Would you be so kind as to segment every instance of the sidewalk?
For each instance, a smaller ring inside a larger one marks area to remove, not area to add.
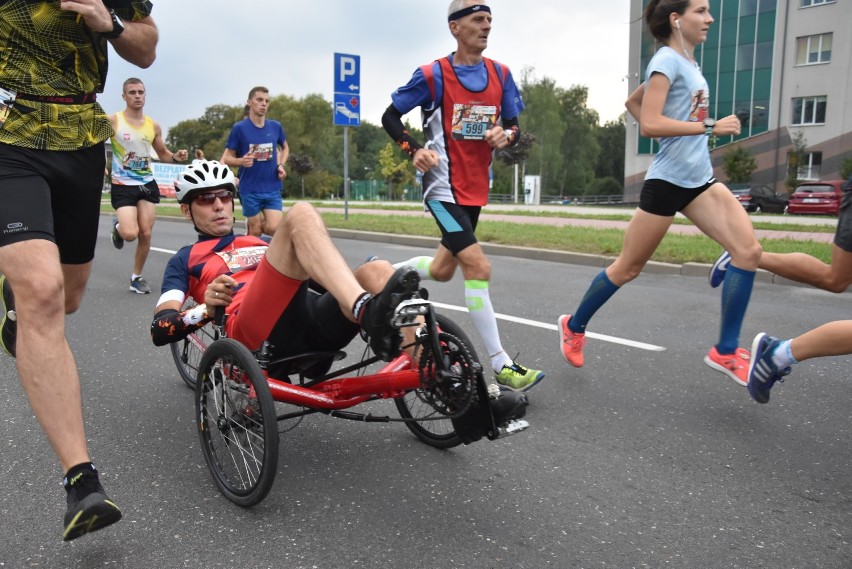
[[[510,256],[532,259],[591,266],[604,268],[614,261],[616,257],[484,243],[480,243],[487,255]],[[483,210],[479,220],[499,221],[508,223],[550,225],[557,227],[569,226],[626,229],[629,222],[619,221],[498,214]],[[374,233],[341,229],[329,229],[334,237],[423,247],[431,249],[438,247],[439,239],[429,237]],[[686,263],[682,265],[649,261],[642,271],[646,273],[707,277],[712,265],[704,263]],[[834,238],[834,233],[776,231],[772,230],[754,230],[758,239],[786,239],[832,243]],[[431,218],[431,213],[409,210],[358,209],[349,209],[349,216],[361,214],[378,215],[395,215]],[[794,286],[809,286],[757,269],[756,281]],[[668,231],[683,234],[702,234],[696,226],[673,224]],[[344,214],[343,208],[329,207],[323,205],[318,208],[324,212]],[[835,218],[815,221],[825,224],[837,223]],[[620,213],[629,213],[633,211],[621,209]]]
[[[511,215],[487,212],[493,206],[487,206],[480,215],[480,220],[495,221],[510,223],[525,224],[551,225],[557,227],[571,226],[601,228],[626,229],[629,222],[625,221],[600,220],[590,219],[541,216]],[[831,243],[834,237],[834,233],[777,231],[773,230],[754,230],[758,239],[786,239],[812,241]],[[408,210],[358,209],[349,209],[349,215],[354,216],[359,214],[380,215],[390,215],[420,217],[431,219],[431,213]],[[689,235],[698,235],[702,232],[694,225],[683,225],[673,224],[668,230],[673,233]],[[341,207],[327,207],[323,206],[318,207],[321,211],[331,213],[343,214],[345,210]],[[816,220],[826,225],[836,223],[836,219],[830,218],[824,221]],[[619,213],[630,214],[633,210],[623,209]]]
[[[566,211],[566,206],[504,206],[488,205],[480,216],[480,220],[497,221],[506,223],[551,225],[555,227],[568,226],[625,229],[629,222],[620,221],[526,215],[512,215],[488,212],[509,209],[535,209],[541,211]],[[508,256],[605,268],[614,261],[616,257],[485,243],[480,243],[487,255]],[[329,232],[333,237],[436,249],[439,242],[438,238],[432,237],[389,234],[330,228]],[[707,277],[711,265],[704,263],[686,263],[682,265],[649,261],[642,271],[647,273]],[[786,239],[832,243],[834,238],[833,233],[754,230],[759,239]],[[431,218],[429,212],[406,209],[366,209],[349,207],[349,215],[389,215]],[[761,282],[797,286],[807,286],[759,269],[755,280]],[[576,213],[595,214],[614,213],[631,214],[633,210],[628,208],[584,208]],[[668,231],[686,235],[702,233],[695,226],[673,224]],[[318,210],[343,215],[344,209],[339,201],[319,204]],[[836,219],[803,218],[796,222],[828,225],[836,223]],[[789,218],[782,217],[762,216],[761,221],[789,222]],[[158,220],[179,219],[183,218],[158,217]],[[408,201],[404,205],[414,205]],[[105,212],[101,215],[113,215]],[[165,203],[160,206],[173,205]]]

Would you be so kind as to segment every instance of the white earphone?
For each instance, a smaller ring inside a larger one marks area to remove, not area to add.
[[[680,29],[680,25],[679,20],[675,20],[674,24],[676,28]]]

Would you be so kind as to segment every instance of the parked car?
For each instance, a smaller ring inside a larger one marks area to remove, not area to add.
[[[784,213],[787,205],[789,195],[776,193],[769,185],[754,185],[749,187],[740,187],[734,186],[731,190],[748,213]]]
[[[791,214],[820,214],[838,216],[843,190],[844,180],[830,180],[829,181],[803,182],[795,189],[788,202],[787,212]]]

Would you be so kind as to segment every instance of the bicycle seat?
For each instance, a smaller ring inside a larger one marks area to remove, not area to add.
[[[309,379],[317,379],[326,374],[334,362],[343,359],[347,354],[342,351],[312,351],[272,360],[267,366],[270,376],[280,379],[297,373]]]

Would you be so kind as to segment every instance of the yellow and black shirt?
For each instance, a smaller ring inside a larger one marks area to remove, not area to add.
[[[69,151],[91,146],[109,138],[113,134],[107,116],[99,104],[93,102],[61,104],[31,100],[40,97],[68,97],[72,100],[80,100],[103,91],[107,73],[108,41],[99,34],[89,29],[84,20],[74,12],[61,10],[59,0],[0,0],[0,89],[17,92],[18,96],[0,130],[0,143],[45,150]],[[147,0],[104,0],[105,7],[113,9],[122,20],[134,22],[151,14],[152,3]]]

